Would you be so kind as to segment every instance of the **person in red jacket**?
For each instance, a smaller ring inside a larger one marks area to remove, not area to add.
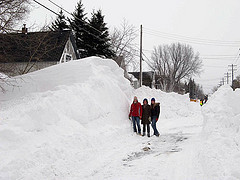
[[[134,100],[132,104],[130,109],[129,118],[131,118],[132,116],[133,128],[134,132],[138,133],[140,136],[141,132],[140,120],[142,117],[142,108],[141,103],[139,103],[137,98],[135,95]],[[137,124],[137,129],[136,127]]]

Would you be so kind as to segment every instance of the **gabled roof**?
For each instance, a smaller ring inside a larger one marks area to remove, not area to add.
[[[71,41],[75,50],[76,55],[78,58],[75,41],[72,34],[72,30],[66,30],[62,31],[58,31],[38,32],[31,32],[26,34],[20,33],[0,34],[0,62],[17,62],[40,61],[59,61],[61,57],[67,41],[68,41],[69,37]]]
[[[153,71],[149,71],[147,72],[143,72],[142,74],[143,78],[142,76],[143,82],[142,81],[143,85],[151,87],[152,85],[153,77],[154,73]],[[133,75],[135,78],[139,80],[140,76],[140,73],[138,72],[128,72],[128,73]]]

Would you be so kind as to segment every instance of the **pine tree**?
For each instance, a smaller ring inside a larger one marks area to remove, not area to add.
[[[68,27],[65,17],[65,15],[64,15],[62,10],[60,10],[59,14],[56,19],[52,24],[50,28],[50,30],[55,31],[60,31],[65,29],[69,29],[69,25]]]
[[[73,14],[73,19],[69,19],[71,28],[73,31],[75,36],[76,44],[77,47],[80,51],[80,56],[82,57],[86,57],[86,45],[85,40],[87,35],[86,28],[86,22],[87,18],[86,17],[86,13],[84,13],[84,8],[82,2],[82,0],[80,0],[77,4],[76,9],[75,7],[75,11]]]
[[[187,82],[185,81],[184,85],[184,89],[186,94],[189,93],[189,86]]]
[[[104,17],[101,10],[96,11],[98,12],[93,12],[92,15],[91,19],[89,21],[89,26],[87,26],[88,32],[89,32],[87,38],[86,37],[87,51],[87,55],[90,56],[103,56],[107,58],[111,58],[114,57],[114,53],[112,49],[111,48],[110,42],[109,33],[107,26],[107,25],[104,21]]]
[[[195,99],[195,89],[194,91],[195,84],[194,80],[193,80],[190,78],[188,86],[189,88],[189,95],[190,99]]]

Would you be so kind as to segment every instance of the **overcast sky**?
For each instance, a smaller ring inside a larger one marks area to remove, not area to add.
[[[240,59],[235,58],[240,54],[239,47],[240,49],[240,0],[147,0],[123,0],[119,1],[113,0],[83,0],[86,12],[90,14],[93,9],[102,9],[106,21],[110,28],[120,25],[124,18],[138,29],[141,23],[144,27],[143,34],[143,44],[144,52],[150,59],[150,52],[154,46],[161,44],[168,44],[174,42],[183,42],[192,45],[195,51],[200,53],[204,63],[203,71],[200,77],[195,77],[196,81],[203,85],[205,92],[209,92],[213,86],[217,85],[228,69],[228,65],[233,63],[238,65],[238,74],[240,74]],[[29,26],[34,23],[40,27],[54,19],[55,15],[36,4],[26,22]],[[77,0],[51,0],[71,12],[74,11]],[[39,1],[56,12],[60,10],[47,0],[40,0]]]

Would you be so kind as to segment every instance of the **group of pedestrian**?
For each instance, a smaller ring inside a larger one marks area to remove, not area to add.
[[[143,105],[140,105],[142,104],[138,102],[138,98],[135,96],[132,104],[131,105],[129,116],[129,119],[132,120],[133,128],[134,132],[135,132],[140,135],[145,136],[146,134],[146,128],[147,130],[147,136],[150,137],[150,123],[152,127],[154,132],[155,137],[156,136],[159,136],[159,133],[157,129],[156,124],[159,118],[160,112],[160,103],[156,103],[154,98],[151,99],[151,103],[149,106],[148,101],[146,98],[143,101]],[[141,135],[141,131],[140,120],[143,127],[143,132]]]

